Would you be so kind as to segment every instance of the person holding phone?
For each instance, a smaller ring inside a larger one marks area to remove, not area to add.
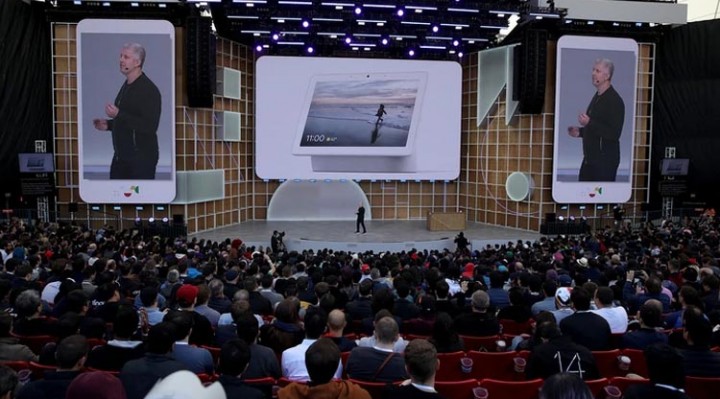
[[[614,71],[614,65],[611,60],[602,58],[595,61],[592,71],[592,84],[597,90],[590,102],[585,112],[581,112],[578,117],[579,126],[568,126],[568,133],[571,137],[582,138],[583,150],[583,158],[578,177],[578,181],[615,181],[620,160],[620,137],[622,132],[625,115],[625,107],[624,102],[611,83]]]
[[[159,150],[157,133],[161,112],[161,95],[159,89],[143,72],[146,52],[143,46],[137,43],[128,43],[122,46],[119,63],[120,71],[126,78],[113,103],[107,103],[104,108],[107,118],[97,118],[93,120],[94,127],[101,131],[111,131],[114,152],[110,169],[110,179],[154,179],[159,158]]]
[[[356,213],[357,218],[356,221],[356,234],[360,234],[360,227],[362,226],[363,231],[362,234],[365,234],[367,231],[364,223],[365,209],[362,203],[360,203],[358,209]]]

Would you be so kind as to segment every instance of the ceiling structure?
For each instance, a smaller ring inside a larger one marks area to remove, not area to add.
[[[557,33],[574,32],[633,37],[656,34],[664,29],[654,24],[604,21],[590,21],[570,20],[565,17],[567,10],[556,8],[552,0],[420,0],[397,1],[385,0],[143,0],[101,0],[97,1],[71,0],[45,0],[49,20],[78,21],[84,18],[164,18],[181,27],[188,16],[210,17],[219,36],[246,44],[262,54],[399,58],[446,59],[460,60],[464,54],[496,46],[505,40],[509,26],[520,25],[508,38],[511,43],[524,29],[537,27]]]

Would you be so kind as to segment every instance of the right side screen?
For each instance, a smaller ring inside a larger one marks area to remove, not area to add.
[[[557,203],[620,203],[629,201],[632,192],[633,152],[637,79],[637,65],[638,45],[633,39],[572,36],[563,36],[558,42],[556,80],[555,128],[552,196]]]

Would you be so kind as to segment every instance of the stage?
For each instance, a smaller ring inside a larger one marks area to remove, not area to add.
[[[455,249],[454,239],[459,231],[428,231],[425,220],[401,221],[366,221],[367,234],[355,234],[355,220],[347,221],[253,221],[198,233],[190,236],[218,241],[239,238],[249,245],[258,246],[268,246],[273,230],[286,232],[284,240],[288,250],[302,250],[311,249],[316,250],[325,248],[357,252],[371,250],[392,251],[396,252],[413,249]],[[520,239],[534,241],[541,237],[541,233],[477,223],[468,223],[467,228],[463,231],[473,248],[477,249],[489,244],[500,244]]]

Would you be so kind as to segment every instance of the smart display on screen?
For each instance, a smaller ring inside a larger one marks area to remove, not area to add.
[[[262,179],[340,179],[431,180],[452,180],[458,177],[460,169],[460,146],[462,69],[457,62],[443,61],[271,56],[266,54],[256,61],[255,128],[255,172]]]
[[[661,176],[687,176],[689,169],[689,159],[683,158],[667,158],[662,160],[661,169]]]
[[[410,152],[414,137],[413,128],[417,123],[418,115],[416,111],[424,89],[426,75],[422,73],[402,73],[396,74],[382,73],[316,76],[311,81],[305,115],[298,137],[300,148],[295,149],[294,154],[322,154],[329,147],[397,148],[396,154],[404,155]]]
[[[54,167],[53,154],[51,153],[18,153],[19,167],[19,171],[22,173],[51,173],[55,171]]]

